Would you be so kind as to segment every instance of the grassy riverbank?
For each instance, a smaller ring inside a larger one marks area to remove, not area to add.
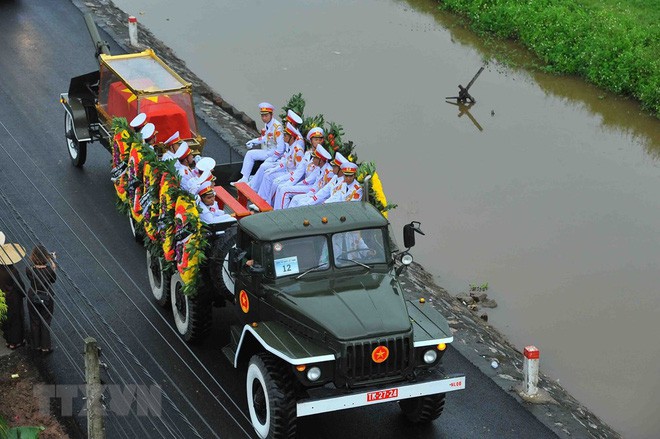
[[[502,38],[517,40],[537,54],[545,62],[545,69],[550,72],[578,75],[599,86],[616,93],[632,96],[640,100],[645,108],[660,118],[660,0],[538,0],[522,2],[518,0],[440,0],[441,8],[466,16],[476,31],[489,33]]]

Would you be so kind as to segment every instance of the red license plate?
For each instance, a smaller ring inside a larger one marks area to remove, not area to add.
[[[398,397],[398,388],[394,388],[396,389],[391,389],[380,391],[371,392],[367,394],[367,402],[389,399]]]

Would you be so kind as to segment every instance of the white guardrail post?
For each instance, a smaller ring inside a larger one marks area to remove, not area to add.
[[[524,356],[523,365],[523,374],[522,393],[527,396],[535,396],[538,392],[539,359],[540,355],[539,350],[534,346],[526,346],[523,352]]]
[[[137,18],[133,16],[129,16],[128,19],[129,42],[131,46],[136,47],[138,46],[138,35],[137,22]]]

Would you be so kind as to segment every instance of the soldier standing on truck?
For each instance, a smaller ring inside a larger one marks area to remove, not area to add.
[[[257,145],[263,145],[261,149],[253,150],[248,151],[244,158],[241,173],[242,177],[232,184],[240,182],[247,182],[252,171],[255,161],[261,161],[268,162],[267,166],[277,160],[284,154],[286,146],[283,139],[281,122],[273,117],[274,106],[266,102],[262,102],[259,106],[261,118],[265,125],[261,132],[261,136],[251,140],[246,143],[246,147],[250,149]],[[302,121],[299,116],[298,120]]]
[[[181,188],[195,195],[195,188],[194,181],[196,177],[190,166],[194,163],[194,159],[192,151],[189,147],[187,142],[183,141],[176,151],[174,155],[177,160],[175,162],[175,167],[181,179]]]
[[[175,159],[174,152],[175,152],[176,144],[181,141],[179,131],[177,131],[164,142],[165,147],[165,151],[161,157],[161,161],[171,160]]]

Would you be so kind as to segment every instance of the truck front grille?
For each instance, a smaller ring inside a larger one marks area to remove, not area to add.
[[[412,354],[410,337],[406,335],[396,337],[382,338],[347,344],[345,354],[342,360],[342,371],[347,381],[353,385],[375,380],[380,380],[384,378],[396,378],[404,376],[405,371],[410,368],[410,359]],[[379,346],[385,346],[389,351],[389,355],[385,361],[381,363],[377,363],[372,360],[372,352]]]

